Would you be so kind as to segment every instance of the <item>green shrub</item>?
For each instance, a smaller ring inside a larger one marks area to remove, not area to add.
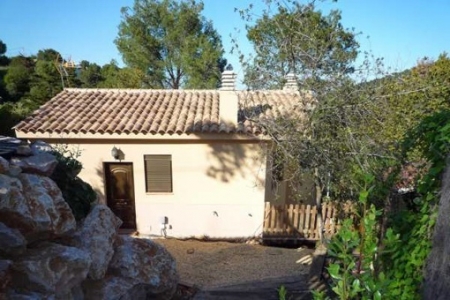
[[[379,213],[373,205],[366,206],[369,190],[364,188],[360,195],[360,201],[363,205],[362,213],[358,218],[364,230],[357,230],[351,220],[346,220],[338,234],[334,237],[329,245],[329,254],[335,261],[329,266],[328,271],[332,279],[332,288],[338,299],[420,299],[423,281],[425,261],[431,250],[431,239],[436,219],[439,194],[442,183],[442,175],[447,163],[447,157],[450,152],[450,111],[441,111],[423,119],[418,126],[409,131],[403,143],[404,157],[413,157],[417,159],[425,159],[428,163],[427,173],[420,179],[416,189],[419,196],[414,200],[414,209],[406,209],[390,217],[389,227],[383,241],[379,242],[375,230]],[[315,293],[317,299],[325,296]],[[357,248],[359,252],[358,256],[353,255]]]
[[[90,210],[92,203],[97,200],[97,195],[90,185],[82,180],[77,176],[82,169],[82,165],[76,158],[80,156],[80,151],[69,151],[66,146],[58,148],[51,153],[57,158],[58,163],[51,177],[56,183],[60,189],[66,202],[68,203],[74,215],[76,220],[80,220],[87,216]]]

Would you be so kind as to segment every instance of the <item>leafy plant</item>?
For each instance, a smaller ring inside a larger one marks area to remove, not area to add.
[[[87,216],[91,208],[91,204],[97,199],[97,195],[90,185],[77,177],[82,168],[82,164],[77,159],[80,155],[80,150],[72,150],[68,149],[67,144],[56,148],[52,153],[57,159],[58,163],[51,177],[56,183],[60,189],[66,202],[68,203],[77,221]]]
[[[372,204],[367,208],[368,204],[367,199],[372,190],[366,186],[361,190],[359,201],[362,206],[362,213],[359,217],[360,223],[356,224],[349,220],[345,220],[340,231],[332,240],[329,246],[329,254],[335,261],[329,266],[328,271],[332,279],[332,289],[340,299],[392,299],[396,298],[405,299],[420,299],[424,273],[424,266],[431,249],[431,236],[436,221],[438,197],[442,182],[442,174],[447,164],[446,158],[450,151],[450,111],[445,110],[436,113],[423,119],[418,126],[409,131],[403,143],[404,157],[412,156],[421,159],[426,159],[428,163],[428,172],[420,179],[416,189],[419,196],[414,199],[415,208],[401,211],[390,217],[390,225],[382,242],[379,244],[376,233],[377,218],[380,213]],[[366,177],[366,183],[371,183],[370,177]],[[316,299],[320,299],[321,295],[315,294]]]
[[[334,260],[327,269],[331,279],[332,291],[341,299],[381,299],[382,295],[386,294],[389,282],[384,272],[380,271],[379,265],[379,257],[380,251],[376,228],[377,228],[377,218],[381,213],[373,204],[369,205],[368,200],[374,178],[373,176],[365,176],[365,184],[360,193],[359,198],[359,203],[361,207],[361,214],[359,214],[356,223],[351,219],[344,220],[341,228],[337,235],[333,237],[328,247],[328,255]],[[397,237],[394,235],[392,230],[388,230],[386,237],[388,240],[386,244],[395,244]],[[316,299],[320,299],[321,295],[315,295]]]
[[[277,288],[278,295],[278,299],[281,300],[286,300],[287,294],[287,290],[285,286],[283,285],[282,285],[281,285],[278,290]]]
[[[408,132],[403,144],[404,156],[412,155],[428,160],[428,171],[420,180],[416,190],[421,195],[414,200],[416,210],[408,210],[392,218],[392,228],[401,235],[401,245],[392,250],[392,254],[383,258],[385,264],[390,266],[388,274],[393,280],[390,286],[391,296],[406,299],[418,299],[423,280],[425,262],[431,249],[431,236],[436,221],[438,197],[442,182],[441,177],[447,163],[446,158],[450,151],[450,111],[444,110],[423,119],[420,124]]]

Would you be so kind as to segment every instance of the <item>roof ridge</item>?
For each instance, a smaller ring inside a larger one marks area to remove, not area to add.
[[[105,92],[109,91],[116,92],[114,91],[123,92],[146,92],[150,91],[155,92],[180,92],[178,93],[187,92],[220,92],[219,90],[215,89],[152,89],[148,89],[140,88],[142,89],[130,88],[64,88],[64,91],[78,91],[87,92],[98,91]]]

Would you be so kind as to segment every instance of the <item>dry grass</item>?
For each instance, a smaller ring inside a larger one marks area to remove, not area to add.
[[[206,242],[194,240],[188,240],[184,241],[173,239],[156,239],[155,241],[165,246],[168,250],[176,259],[181,281],[196,285],[202,288],[207,288],[241,283],[266,279],[293,276],[303,276],[308,272],[309,268],[307,256],[311,254],[313,250],[307,248],[293,249],[277,248],[258,245],[250,245],[242,243],[216,242]]]

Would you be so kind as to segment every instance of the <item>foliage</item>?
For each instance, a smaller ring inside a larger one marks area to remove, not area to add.
[[[3,66],[5,66],[9,64],[9,59],[5,54],[7,50],[7,46],[1,39],[0,41],[0,67]]]
[[[436,61],[425,58],[420,61],[415,67],[408,71],[397,74],[392,74],[372,83],[370,83],[375,96],[379,118],[378,120],[383,126],[372,126],[366,128],[377,142],[381,143],[384,141],[393,149],[400,144],[408,130],[418,125],[423,118],[432,114],[437,111],[450,108],[450,60],[444,52]]]
[[[6,53],[7,49],[7,45],[1,40],[0,41],[0,55],[4,55]]]
[[[80,69],[79,73],[80,87],[85,88],[96,88],[99,83],[100,82],[104,80],[101,73],[101,67],[95,63],[91,63],[88,61],[84,60],[80,62]]]
[[[62,67],[65,62],[59,52],[53,49],[42,49],[34,56],[16,56],[11,59],[7,58],[8,64],[0,67],[0,116],[3,121],[0,124],[0,135],[15,136],[12,127],[24,119],[33,111],[56,95],[65,87],[108,88],[142,88],[144,75],[140,70],[131,68],[119,68],[114,60],[101,67],[94,63],[83,61],[76,68]]]
[[[393,251],[393,255],[384,257],[385,264],[391,266],[389,274],[394,280],[390,287],[392,295],[396,297],[407,298],[411,295],[419,295],[424,273],[424,265],[431,248],[431,237],[437,214],[437,205],[439,201],[439,192],[442,185],[442,175],[447,164],[447,156],[450,152],[450,110],[444,110],[424,118],[417,126],[409,131],[404,141],[403,146],[405,156],[412,153],[416,156],[426,159],[429,164],[428,171],[420,181],[417,190],[420,196],[413,201],[417,209],[408,210],[394,216],[392,222],[392,229],[401,234],[401,244]]]
[[[11,102],[7,102],[3,104],[0,104],[0,119],[2,120],[0,123],[0,135],[9,136],[14,136],[14,132],[12,127],[16,125],[21,121],[27,117],[33,110],[37,108],[35,104],[30,101],[24,100],[15,103]]]
[[[108,64],[103,65],[100,70],[100,76],[99,76],[102,80],[97,83],[97,87],[104,88],[142,88],[144,80],[144,74],[141,70],[134,68],[119,68],[116,62],[113,60]]]
[[[383,271],[380,265],[380,255],[390,252],[391,248],[398,243],[398,236],[394,234],[392,230],[388,230],[384,242],[384,248],[380,251],[378,235],[376,230],[377,220],[381,213],[373,204],[369,204],[368,199],[369,194],[373,188],[374,177],[365,175],[365,184],[360,193],[359,198],[359,203],[361,207],[361,214],[357,216],[357,222],[351,219],[344,220],[341,228],[336,236],[334,236],[328,246],[328,254],[334,262],[329,265],[328,270],[332,283],[332,289],[339,299],[380,299],[388,295],[388,289],[390,281]],[[316,298],[320,298],[318,294]]]
[[[278,295],[278,299],[281,300],[286,300],[287,298],[287,290],[285,286],[283,285],[282,285],[277,289]]]
[[[211,21],[207,21],[201,14],[204,4],[193,1],[157,0],[135,0],[133,7],[122,7],[122,22],[120,23],[118,36],[115,41],[119,51],[122,55],[124,62],[130,67],[140,70],[145,76],[144,84],[151,88],[216,88],[220,80],[220,65],[224,66],[222,57],[223,51],[221,40]]]
[[[32,76],[34,72],[34,61],[31,57],[17,56],[12,59],[4,79],[6,89],[10,96],[12,101],[18,101],[22,97],[29,93],[29,85],[32,79]]]
[[[326,77],[332,74],[344,74],[353,72],[354,70],[351,64],[356,58],[359,45],[355,38],[356,34],[352,30],[343,28],[341,22],[341,13],[337,10],[332,10],[326,16],[317,8],[314,1],[304,4],[295,1],[288,1],[283,5],[277,5],[275,14],[269,10],[265,10],[262,16],[257,19],[254,25],[247,27],[247,37],[253,45],[256,53],[254,58],[246,67],[245,82],[250,88],[255,89],[281,87],[284,82],[285,75],[291,72],[295,74],[302,74],[304,80],[311,77],[315,78]]]
[[[256,70],[258,77],[246,76],[246,82],[250,88],[271,87],[279,87],[285,80],[283,76],[290,71],[301,75],[297,78],[298,88],[302,101],[296,110],[303,116],[284,117],[274,120],[253,120],[266,129],[272,139],[283,162],[284,174],[283,178],[290,186],[291,190],[296,191],[302,177],[309,176],[314,179],[316,200],[316,204],[320,205],[323,193],[328,192],[333,199],[347,201],[356,198],[359,185],[360,171],[376,175],[378,180],[383,181],[383,172],[387,167],[396,162],[395,152],[381,139],[375,141],[372,132],[379,132],[383,125],[379,121],[384,112],[379,108],[380,104],[376,101],[379,95],[374,92],[375,88],[364,84],[376,78],[384,76],[382,61],[366,55],[363,64],[357,67],[353,64],[358,50],[355,31],[342,27],[340,12],[332,11],[327,15],[321,12],[315,0],[301,5],[298,1],[266,1],[269,5],[263,16],[247,27],[249,38],[253,39],[256,53],[256,57],[245,62],[248,67]],[[242,10],[241,13],[246,21],[251,15],[250,11]],[[313,98],[309,108],[303,101]],[[245,116],[251,120],[253,116]]]
[[[58,52],[52,49],[39,50],[37,57],[31,57],[19,56],[12,58],[6,74],[4,78],[6,90],[9,92],[10,100],[17,101],[27,98],[39,105],[44,103],[62,90],[61,81],[61,77],[55,64],[60,55]]]
[[[431,249],[431,237],[437,214],[436,207],[439,200],[439,191],[442,185],[442,175],[447,164],[447,156],[450,152],[450,110],[444,110],[424,118],[417,126],[408,132],[402,146],[405,158],[411,153],[428,161],[429,165],[427,172],[419,182],[417,189],[419,196],[414,201],[416,209],[407,209],[390,216],[390,225],[383,241],[379,244],[375,229],[377,225],[376,220],[379,213],[372,204],[367,211],[365,207],[370,190],[363,189],[360,195],[360,202],[364,205],[361,225],[363,229],[359,231],[352,220],[346,220],[338,234],[334,237],[329,246],[329,254],[337,261],[327,269],[333,280],[333,291],[342,299],[381,299],[381,297],[388,299],[398,298],[403,299],[420,299],[420,295],[423,281],[425,261]],[[353,254],[354,249],[359,249],[360,255],[356,260]]]
[[[82,168],[81,164],[77,159],[81,152],[77,150],[75,151],[69,150],[67,146],[60,147],[51,153],[56,156],[58,163],[51,177],[56,183],[60,189],[66,202],[68,203],[76,219],[79,220],[87,216],[90,210],[92,203],[97,200],[97,195],[90,185],[77,177]]]

